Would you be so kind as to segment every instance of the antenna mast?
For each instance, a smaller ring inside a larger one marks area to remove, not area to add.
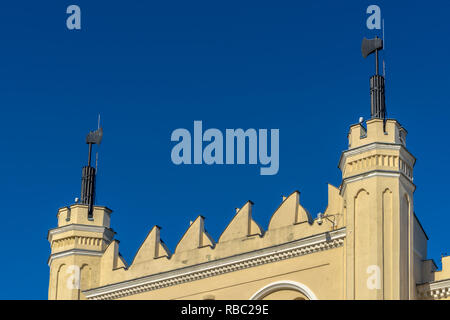
[[[98,150],[96,153],[96,157],[95,168],[97,172],[98,170]],[[100,130],[100,123],[101,117],[99,112],[98,117],[98,129],[96,130]]]
[[[383,50],[383,40],[377,37],[373,39],[368,39],[364,38],[362,42],[362,48],[361,48],[363,57],[365,58],[371,54],[375,52],[375,75],[370,78],[371,105],[371,118],[386,119],[385,94],[385,80],[383,75],[379,75],[379,50]]]
[[[96,169],[91,166],[92,145],[95,144],[99,145],[101,143],[103,135],[103,129],[99,127],[96,131],[90,131],[86,138],[86,142],[89,146],[88,162],[87,165],[82,168],[82,179],[80,203],[88,205],[88,218],[91,219],[93,218],[93,207],[95,199],[95,187],[96,173]]]

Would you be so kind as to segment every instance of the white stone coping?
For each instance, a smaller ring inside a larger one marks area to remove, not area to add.
[[[63,257],[73,255],[78,255],[97,256],[102,256],[104,252],[100,251],[91,250],[83,249],[70,249],[72,250],[68,250],[52,254],[50,256],[48,260],[48,265],[50,266],[53,260]]]

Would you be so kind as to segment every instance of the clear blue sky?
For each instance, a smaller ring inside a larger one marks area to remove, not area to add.
[[[99,150],[98,204],[113,208],[112,225],[120,241],[120,251],[129,263],[154,224],[162,226],[162,238],[172,251],[192,220],[199,214],[206,216],[206,228],[215,241],[234,215],[234,208],[242,206],[249,199],[255,202],[253,218],[266,228],[270,217],[285,195],[299,189],[302,203],[314,216],[327,207],[327,182],[339,187],[341,176],[337,166],[341,151],[347,148],[347,128],[361,116],[370,117],[369,78],[373,72],[373,60],[367,61],[361,57],[360,44],[363,36],[372,37],[376,34],[365,27],[366,9],[369,4],[380,4],[386,28],[387,105],[389,117],[398,119],[408,130],[407,147],[418,159],[415,169],[415,210],[429,236],[429,256],[439,262],[441,253],[450,251],[449,231],[450,227],[448,151],[450,110],[449,90],[450,80],[448,1],[224,1],[14,1],[0,4],[0,105],[1,229],[0,298],[47,299],[49,269],[46,263],[50,252],[46,237],[48,229],[56,227],[57,208],[71,204],[80,191],[81,168],[87,159],[86,132],[97,127],[97,114],[101,113],[105,139]],[[170,160],[170,133],[177,128],[192,129],[194,120],[202,120],[205,128],[280,128],[280,171],[276,176],[260,176],[258,166],[175,166]],[[82,12],[82,31],[69,31],[66,27],[66,7],[71,4],[80,5]]]

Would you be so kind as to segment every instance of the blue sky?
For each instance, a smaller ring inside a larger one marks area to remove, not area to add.
[[[439,262],[441,253],[450,252],[450,211],[447,191],[450,174],[447,168],[450,109],[448,94],[450,85],[448,1],[346,1],[229,1],[225,2],[211,1],[76,1],[17,1],[0,4],[1,43],[0,58],[0,165],[2,169],[0,192],[2,202],[0,239],[1,251],[2,299],[47,299],[49,269],[46,263],[50,252],[46,237],[48,229],[56,227],[57,208],[71,204],[80,192],[81,169],[87,158],[86,133],[97,127],[97,115],[101,112],[104,140],[99,151],[98,204],[113,208],[112,225],[120,241],[120,251],[129,263],[154,224],[162,226],[162,238],[172,251],[192,220],[200,214],[206,216],[206,228],[215,241],[234,215],[234,209],[251,200],[255,203],[253,217],[264,229],[283,196],[299,189],[301,202],[314,216],[327,207],[327,182],[339,187],[341,176],[337,165],[341,153],[347,146],[347,128],[361,116],[370,117],[369,78],[373,72],[373,61],[361,58],[360,46],[362,37],[374,37],[377,33],[366,28],[366,7],[373,3],[381,7],[386,29],[385,53],[388,116],[400,121],[408,130],[407,147],[418,159],[415,169],[415,211],[429,236],[429,256]],[[280,170],[276,176],[259,176],[259,166],[175,166],[171,161],[171,132],[179,127],[193,131],[193,120],[202,120],[204,128],[280,128]],[[66,7],[72,4],[80,5],[82,13],[82,30],[70,32],[66,27]]]

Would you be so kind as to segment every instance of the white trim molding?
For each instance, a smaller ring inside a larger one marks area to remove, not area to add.
[[[249,300],[259,300],[272,293],[281,290],[285,289],[294,290],[299,292],[305,295],[308,299],[313,300],[317,300],[316,295],[304,284],[288,280],[282,280],[284,281],[279,281],[271,283],[267,285],[254,294]]]
[[[48,232],[47,238],[49,242],[51,242],[54,235],[70,231],[82,231],[98,233],[103,233],[105,236],[107,240],[111,241],[114,236],[115,233],[112,229],[102,226],[86,225],[80,224],[71,224],[51,229]]]
[[[407,177],[403,172],[398,171],[376,170],[371,170],[373,171],[366,172],[352,176],[347,177],[343,179],[340,188],[340,194],[343,195],[348,184],[373,177],[382,177],[397,178],[401,181],[403,180],[408,183],[404,183],[405,187],[411,186],[413,192],[416,187],[413,182],[411,178]]]
[[[53,260],[59,258],[72,255],[82,255],[93,256],[97,256],[101,257],[104,253],[100,251],[89,250],[83,249],[72,249],[70,250],[64,251],[57,253],[51,254],[48,260],[48,265],[50,266]]]
[[[420,285],[417,286],[417,289],[419,297],[426,299],[440,299],[450,297],[450,279],[445,280],[437,281],[427,283]]]
[[[342,228],[334,231],[327,232],[275,246],[258,250],[192,266],[164,272],[135,279],[121,282],[83,291],[86,297],[91,300],[104,300],[115,299],[189,282],[220,275],[236,271],[284,260],[339,247],[343,245],[346,234],[346,229]]]

